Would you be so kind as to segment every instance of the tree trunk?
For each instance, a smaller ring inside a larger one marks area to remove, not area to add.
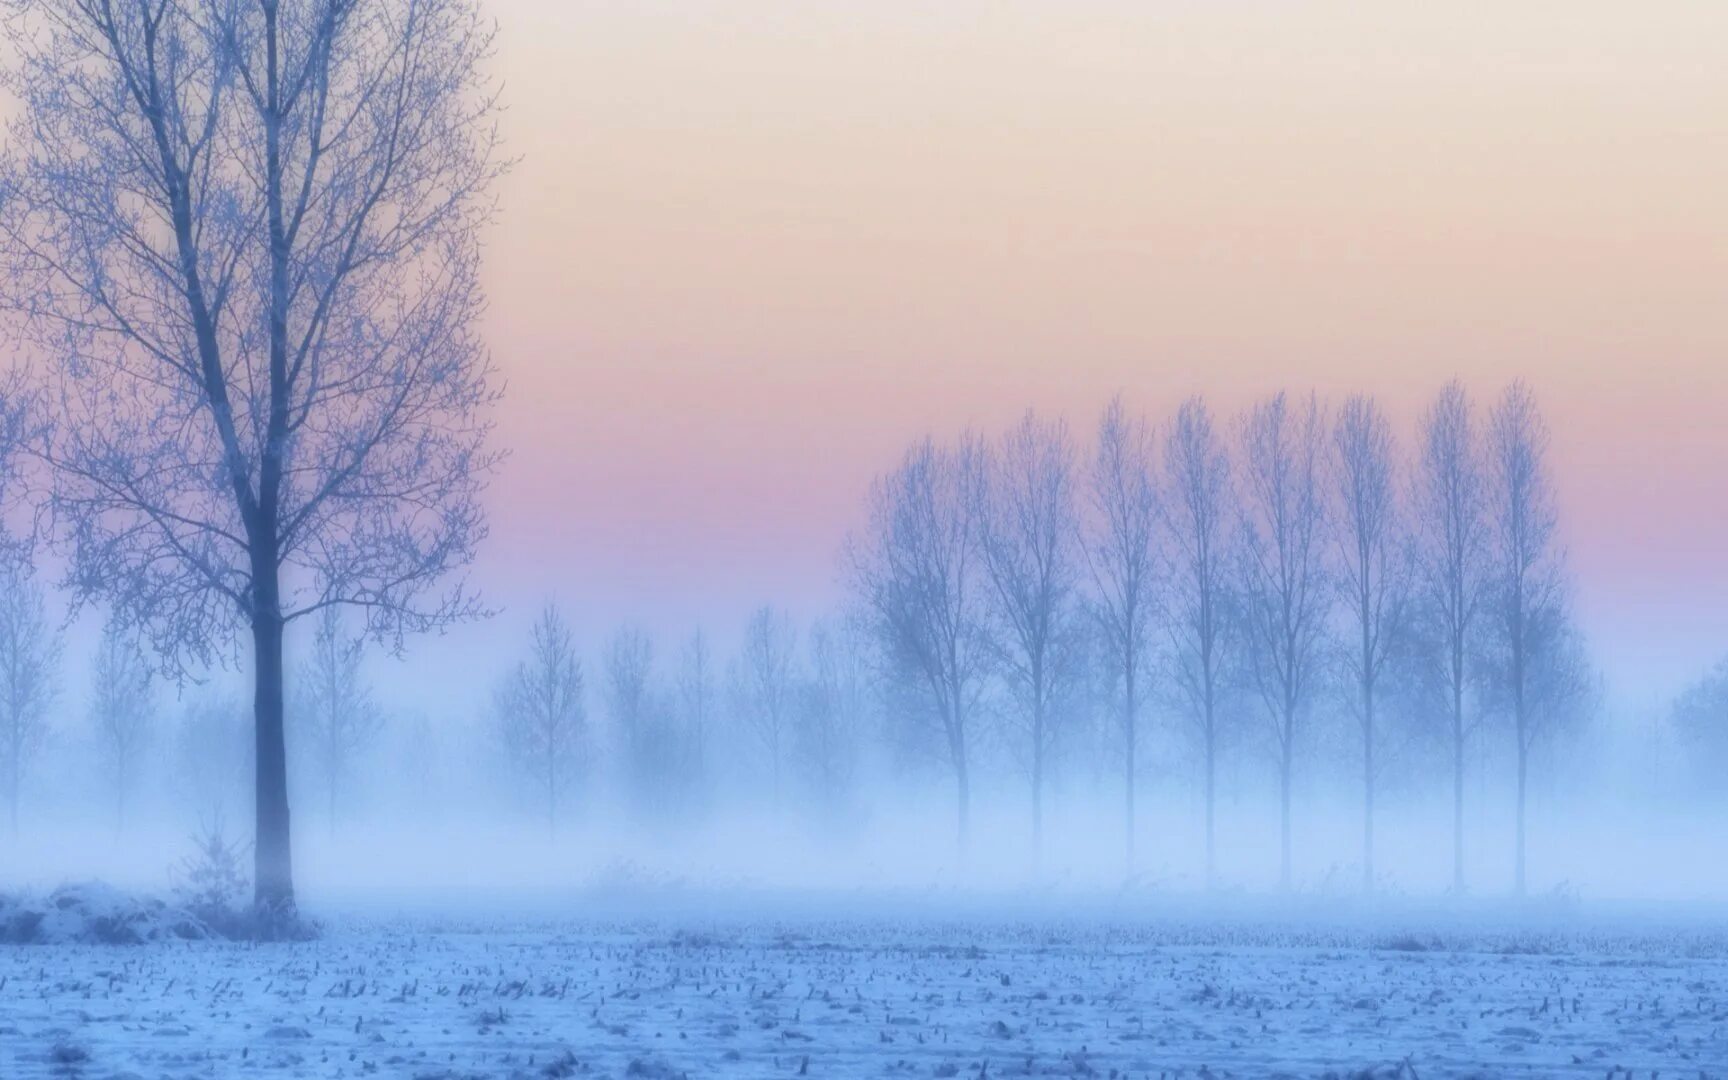
[[[1212,710],[1208,704],[1207,726],[1205,741],[1205,865],[1206,888],[1210,891],[1216,888],[1215,853],[1216,742],[1216,734],[1212,724]]]
[[[331,752],[327,761],[328,777],[328,795],[327,818],[328,837],[333,843],[336,837],[336,828],[340,755],[335,746],[336,719],[333,715],[330,719],[332,726],[332,739]]]
[[[290,922],[295,916],[284,728],[283,625],[279,612],[273,574],[268,582],[255,579],[256,611],[253,618],[255,665],[255,906],[268,925]]]
[[[1364,687],[1365,726],[1364,731],[1364,831],[1363,888],[1365,894],[1374,892],[1374,815],[1375,795],[1374,772],[1375,753],[1373,698],[1372,690]]]
[[[1032,774],[1032,861],[1035,875],[1041,870],[1041,862],[1043,827],[1043,807],[1042,800],[1043,778],[1043,752],[1041,746],[1035,745],[1033,751]],[[1042,736],[1035,727],[1035,740],[1040,740]]]
[[[1454,775],[1454,865],[1453,888],[1456,893],[1464,890],[1464,810],[1464,738],[1460,711],[1455,713],[1453,769]]]
[[[963,760],[956,764],[957,792],[957,847],[961,857],[965,857],[969,841],[969,807],[970,797],[968,772],[965,764]]]
[[[1291,812],[1292,749],[1287,736],[1283,747],[1280,765],[1280,794],[1281,816],[1280,851],[1280,889],[1287,892],[1291,889],[1292,879]]]
[[[1128,875],[1132,876],[1135,864],[1135,826],[1136,746],[1137,742],[1136,719],[1136,687],[1134,665],[1130,660],[1125,669],[1125,714],[1124,718],[1125,740],[1125,867]]]
[[[283,621],[280,592],[280,532],[281,486],[288,441],[288,366],[289,246],[283,209],[283,170],[280,144],[281,118],[276,7],[264,7],[268,60],[264,104],[266,201],[269,235],[269,284],[270,288],[268,416],[259,468],[257,493],[247,525],[252,571],[252,613],[256,662],[255,709],[256,767],[255,902],[262,932],[271,935],[295,922],[284,724]],[[203,351],[208,365],[219,355],[213,344]],[[250,482],[238,471],[233,482],[243,491]]]
[[[948,703],[943,708],[951,763],[955,771],[957,804],[957,854],[963,862],[967,852],[969,836],[970,790],[960,691],[957,687],[951,690]]]
[[[1520,729],[1517,753],[1516,829],[1515,846],[1515,892],[1518,897],[1526,896],[1526,804],[1527,782],[1527,750],[1524,732]]]

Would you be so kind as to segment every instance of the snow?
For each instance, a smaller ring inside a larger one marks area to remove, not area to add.
[[[167,940],[131,947],[80,944],[0,946],[0,1077],[393,1077],[434,1078],[874,1076],[1394,1077],[1551,1076],[1728,1077],[1728,932],[1700,924],[1666,928],[1581,925],[1484,929],[1448,922],[1330,926],[1270,919],[952,919],[892,914],[837,918],[721,915],[508,924],[453,921],[420,915],[383,923],[359,917],[331,919],[322,941],[272,945]]]
[[[0,895],[0,942],[19,944],[57,944],[78,943],[128,945],[173,939],[202,939],[210,936],[210,930],[196,917],[159,899],[131,895],[99,882],[63,885],[44,897]]]

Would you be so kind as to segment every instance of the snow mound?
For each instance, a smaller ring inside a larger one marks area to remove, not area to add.
[[[0,895],[0,944],[92,944],[129,945],[168,940],[202,940],[214,936],[204,922],[188,912],[156,898],[132,895],[98,882],[63,885],[43,897]]]

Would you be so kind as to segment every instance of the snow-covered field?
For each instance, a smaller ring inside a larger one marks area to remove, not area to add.
[[[11,946],[0,948],[0,1077],[402,1077],[1129,1076],[1140,1077],[1551,1076],[1728,1077],[1728,932],[1693,924],[1665,929],[1518,926],[1500,929],[1378,920],[1371,929],[1261,919],[956,919],[859,913],[847,917],[685,916],[507,926],[414,917],[391,923],[336,918],[320,942],[252,947],[200,941],[125,946]]]

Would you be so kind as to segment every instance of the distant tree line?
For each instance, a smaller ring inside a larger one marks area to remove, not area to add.
[[[1087,440],[1059,420],[1029,412],[1001,433],[918,440],[874,482],[841,556],[846,603],[805,624],[771,604],[742,615],[735,626],[699,629],[665,652],[641,626],[622,625],[584,651],[563,610],[548,602],[530,628],[520,661],[498,676],[480,737],[551,838],[588,812],[624,813],[639,823],[679,828],[744,802],[783,819],[857,823],[886,789],[863,782],[870,770],[941,771],[952,790],[956,848],[967,848],[978,785],[1026,806],[1024,843],[1033,867],[1042,859],[1049,799],[1060,775],[1109,777],[1120,798],[1117,822],[1125,874],[1189,825],[1147,814],[1148,745],[1161,739],[1167,780],[1195,793],[1206,884],[1217,884],[1219,776],[1242,759],[1270,763],[1264,794],[1277,813],[1279,881],[1293,885],[1301,778],[1322,750],[1349,758],[1360,802],[1362,888],[1376,888],[1377,807],[1390,770],[1425,770],[1450,792],[1453,885],[1465,886],[1465,809],[1481,767],[1505,779],[1516,889],[1528,888],[1527,808],[1533,763],[1585,733],[1599,706],[1596,681],[1575,622],[1543,420],[1528,387],[1516,382],[1482,408],[1455,382],[1435,395],[1404,439],[1374,400],[1274,394],[1223,420],[1198,398],[1157,419],[1110,401]],[[0,565],[0,788],[11,833],[28,825],[26,793],[50,749],[71,747],[122,832],[152,782],[206,821],[251,799],[256,740],[244,702],[194,688],[168,694],[150,637],[122,605],[111,608],[91,659],[85,719],[59,717],[64,647],[50,592],[33,575],[34,545],[16,542]],[[365,626],[321,607],[286,684],[286,731],[296,787],[332,837],[390,782],[430,792],[441,769],[483,773],[471,743],[446,763],[429,719],[392,710],[370,687]],[[1687,767],[1705,778],[1728,760],[1728,666],[1718,666],[1676,699],[1651,738],[1676,740]]]
[[[1082,677],[1090,664],[1109,674],[1102,686],[1119,718],[1126,852],[1134,858],[1136,745],[1145,727],[1147,687],[1156,687],[1199,736],[1206,802],[1208,879],[1215,873],[1215,776],[1221,723],[1248,718],[1219,708],[1225,697],[1257,701],[1258,728],[1277,765],[1281,882],[1291,884],[1293,776],[1300,746],[1319,712],[1353,714],[1360,737],[1364,887],[1373,887],[1378,753],[1390,700],[1443,720],[1454,750],[1454,879],[1463,884],[1464,749],[1483,723],[1504,722],[1515,733],[1516,888],[1525,889],[1527,767],[1536,745],[1590,708],[1591,677],[1575,625],[1547,458],[1549,436],[1528,387],[1516,382],[1479,418],[1460,384],[1446,386],[1426,411],[1406,456],[1377,402],[1358,395],[1329,410],[1315,397],[1275,393],[1224,426],[1198,398],[1161,424],[1130,414],[1118,399],[1104,411],[1087,461],[1064,423],[1030,414],[995,440],[969,434],[952,443],[920,442],[872,489],[867,526],[852,547],[855,590],[882,673],[909,689],[915,713],[937,728],[955,782],[960,843],[968,826],[970,756],[986,701],[1000,701],[1027,764],[1035,850],[1047,760],[1079,710],[1073,696],[1100,688]]]
[[[1595,707],[1594,678],[1576,625],[1548,458],[1549,434],[1528,386],[1515,382],[1482,411],[1456,381],[1442,388],[1403,442],[1375,400],[1356,394],[1330,409],[1316,397],[1276,393],[1225,422],[1195,398],[1159,422],[1110,401],[1086,446],[1062,420],[1029,412],[1001,434],[920,439],[870,487],[861,526],[844,547],[849,606],[801,636],[786,615],[764,606],[746,619],[720,686],[702,633],[682,650],[679,671],[660,673],[642,631],[621,628],[605,649],[600,694],[635,791],[700,792],[717,718],[748,748],[777,807],[792,776],[829,804],[843,799],[866,743],[940,762],[953,783],[957,846],[967,847],[980,746],[1001,749],[1025,780],[1031,858],[1043,849],[1046,796],[1057,761],[1087,749],[1080,728],[1104,729],[1121,786],[1124,861],[1135,868],[1142,746],[1152,725],[1166,721],[1191,737],[1204,805],[1206,882],[1215,882],[1217,773],[1224,746],[1262,746],[1276,766],[1281,883],[1292,884],[1295,777],[1315,726],[1348,718],[1359,762],[1363,888],[1375,887],[1376,800],[1390,729],[1423,728],[1450,751],[1454,885],[1463,887],[1467,755],[1490,724],[1511,734],[1515,887],[1525,891],[1529,763],[1543,742],[1580,729]],[[609,749],[589,737],[581,663],[561,614],[550,606],[534,631],[531,655],[500,690],[498,730],[519,761],[544,774],[548,820],[582,763],[607,759]]]

